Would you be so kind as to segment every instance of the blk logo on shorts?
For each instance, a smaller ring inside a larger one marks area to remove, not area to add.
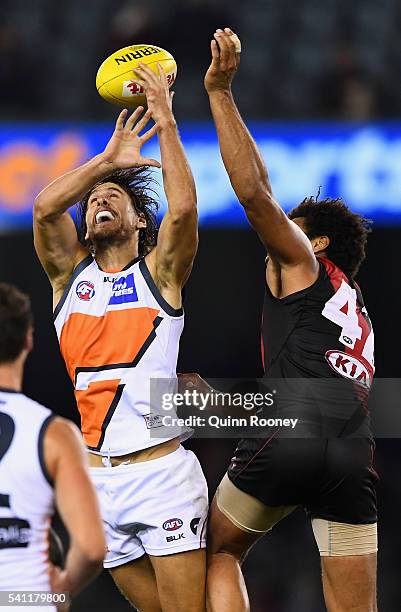
[[[109,303],[111,305],[121,304],[125,303],[134,302],[138,301],[137,291],[136,290],[134,280],[134,274],[132,273],[125,277],[123,276],[114,282],[112,289],[112,294]]]
[[[185,536],[182,532],[181,534],[177,534],[165,537],[167,542],[177,541],[183,539],[185,539]]]
[[[77,285],[76,289],[76,293],[79,299],[84,301],[88,301],[92,299],[93,298],[95,294],[95,290],[94,285],[92,282],[88,281],[82,281]]]
[[[179,518],[173,518],[168,520],[163,523],[163,529],[167,531],[174,531],[180,529],[183,525],[183,521]]]

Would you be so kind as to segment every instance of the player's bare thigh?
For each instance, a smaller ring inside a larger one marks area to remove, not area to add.
[[[112,576],[120,590],[129,601],[139,610],[145,612],[205,612],[206,554],[204,548],[165,556],[151,556],[145,555],[139,559],[110,570]]]
[[[140,558],[109,570],[112,577],[121,592],[132,605],[139,611],[152,612],[162,612],[162,610],[158,594],[155,574],[151,563],[147,554]]]

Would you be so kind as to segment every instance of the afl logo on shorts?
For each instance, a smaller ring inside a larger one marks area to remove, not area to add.
[[[352,380],[368,388],[372,385],[372,375],[366,365],[358,358],[340,351],[330,350],[326,352],[325,357],[328,363],[334,371],[344,377]]]
[[[163,529],[167,531],[174,531],[180,529],[183,525],[183,521],[179,518],[173,518],[168,520],[163,523]]]
[[[79,299],[84,300],[82,301],[87,301],[91,300],[94,296],[95,295],[95,291],[94,284],[88,281],[82,281],[77,285],[76,289],[76,293]]]

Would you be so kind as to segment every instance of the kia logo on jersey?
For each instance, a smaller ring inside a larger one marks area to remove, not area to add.
[[[173,518],[168,520],[163,523],[163,529],[167,531],[173,531],[177,530],[183,526],[183,521],[179,518]]]
[[[340,351],[330,350],[326,352],[325,357],[332,369],[342,376],[359,383],[366,387],[370,387],[372,382],[370,373],[367,367],[356,357]]]
[[[121,304],[125,303],[134,302],[138,301],[137,293],[134,281],[134,274],[132,273],[125,277],[121,277],[114,282],[112,288],[112,294],[109,303],[111,305]]]
[[[93,298],[95,294],[95,290],[94,285],[92,282],[88,281],[82,281],[77,285],[76,289],[76,293],[79,299],[84,301],[88,301]]]

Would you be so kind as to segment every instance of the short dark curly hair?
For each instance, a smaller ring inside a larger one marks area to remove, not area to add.
[[[109,182],[114,183],[121,187],[129,196],[136,212],[144,215],[146,222],[146,228],[140,229],[139,234],[138,254],[143,257],[155,246],[157,238],[157,213],[159,205],[155,198],[156,192],[154,187],[155,181],[148,166],[136,168],[124,169],[115,171],[99,181],[87,192],[78,204],[78,213],[77,217],[79,238],[82,244],[89,247],[92,245],[85,238],[87,230],[86,215],[89,198],[94,189],[100,185]]]
[[[9,363],[15,361],[19,356],[23,350],[28,330],[33,324],[33,318],[29,296],[18,290],[15,286],[4,283],[0,283],[0,363]]]
[[[354,278],[366,256],[365,249],[368,235],[371,231],[371,220],[351,211],[341,198],[334,199],[328,198],[321,200],[314,197],[307,197],[300,204],[289,212],[289,219],[300,217],[305,218],[306,234],[310,239],[320,236],[326,236],[331,240],[327,250],[327,257],[344,272],[350,279]]]

